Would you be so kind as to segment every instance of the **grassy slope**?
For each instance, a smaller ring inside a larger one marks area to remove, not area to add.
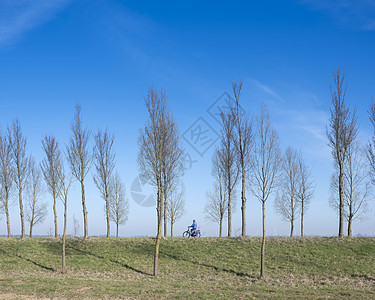
[[[74,239],[67,239],[67,262],[68,274],[61,276],[61,242],[55,239],[0,239],[0,298],[18,298],[23,295],[42,297],[75,298],[101,298],[105,297],[134,298],[228,298],[318,298],[326,297],[339,298],[362,298],[375,299],[375,238],[359,238],[339,240],[335,238],[268,238],[266,248],[266,277],[262,280],[258,280],[259,266],[260,238],[242,238],[202,238],[197,240],[167,239],[162,241],[160,257],[160,276],[156,278],[151,277],[153,259],[154,239],[149,238],[125,239],[115,239],[95,238],[85,241]]]

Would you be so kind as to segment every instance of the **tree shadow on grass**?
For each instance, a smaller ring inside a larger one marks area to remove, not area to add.
[[[55,272],[56,270],[54,268],[43,265],[39,263],[28,258],[22,256],[18,254],[10,253],[9,253],[5,251],[0,249],[0,252],[7,255],[16,257],[31,263],[34,264],[34,265],[46,270]]]
[[[353,279],[354,278],[361,279],[365,281],[372,282],[370,283],[375,283],[375,278],[369,277],[371,276],[363,275],[351,275]]]
[[[125,263],[117,261],[113,259],[107,259],[111,262],[119,265],[130,270],[138,273],[144,275],[152,276],[151,274],[144,272],[129,265]],[[86,250],[82,250],[70,245],[65,246],[75,251],[85,255],[89,255],[100,259],[106,259],[105,257],[91,252]]]
[[[185,258],[181,257],[179,257],[173,254],[169,254],[164,252],[161,252],[161,254],[171,258],[179,261],[183,261],[196,265],[198,265],[213,269],[216,271],[221,271],[233,274],[240,277],[247,277],[251,279],[256,279],[258,278],[254,276],[246,273],[240,272],[235,271],[235,270],[224,268],[219,267],[205,263],[199,262]]]

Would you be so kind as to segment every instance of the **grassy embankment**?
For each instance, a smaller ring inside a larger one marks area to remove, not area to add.
[[[76,239],[67,239],[67,274],[61,275],[61,241],[57,239],[0,239],[0,298],[6,299],[54,298],[90,299],[95,298],[179,298],[183,299],[206,298],[326,298],[350,298],[375,299],[375,238],[357,238],[340,240],[336,238],[268,238],[266,249],[266,277],[262,280],[258,280],[259,268],[260,238],[250,237],[245,239],[235,238],[202,238],[197,240],[171,239],[162,240],[160,251],[160,275],[157,279],[151,276],[153,259],[154,239],[148,238],[130,238],[120,239],[92,238],[87,241]]]

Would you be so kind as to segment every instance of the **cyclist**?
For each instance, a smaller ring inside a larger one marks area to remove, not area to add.
[[[196,220],[193,220],[192,226],[191,224],[189,227],[190,229],[191,227],[190,233],[193,237],[195,234],[195,232],[197,228],[197,224]]]

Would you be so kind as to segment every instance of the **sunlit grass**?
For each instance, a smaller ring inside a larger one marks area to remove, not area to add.
[[[0,297],[17,299],[23,295],[42,297],[73,298],[82,299],[111,297],[120,298],[230,298],[317,298],[327,297],[338,298],[375,298],[375,238],[361,238],[345,239],[313,237],[292,239],[276,237],[267,239],[266,252],[266,277],[259,281],[260,238],[251,237],[244,239],[238,238],[162,239],[159,266],[160,277],[156,278],[151,276],[153,268],[153,253],[155,240],[151,238],[90,238],[89,240],[67,239],[67,274],[61,275],[61,241],[57,239],[0,239]]]

